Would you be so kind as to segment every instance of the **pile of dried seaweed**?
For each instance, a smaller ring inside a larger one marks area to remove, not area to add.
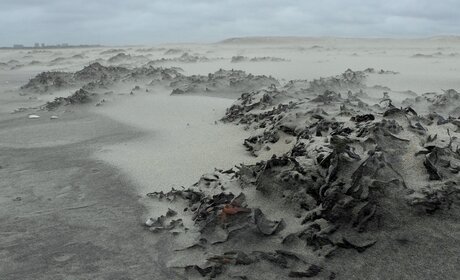
[[[187,63],[208,62],[212,60],[214,60],[204,56],[192,55],[187,52],[184,52],[180,57],[172,58],[163,58],[155,60],[152,60],[147,63],[147,65],[156,65],[166,63],[175,63],[179,62],[180,63]],[[167,51],[165,54],[174,54]],[[182,50],[178,50],[179,54]]]
[[[172,89],[172,94],[182,94],[186,93],[203,94],[217,94],[230,96],[274,86],[279,85],[278,81],[272,77],[257,75],[247,74],[243,71],[237,70],[219,70],[214,73],[210,73],[206,76],[198,75],[186,76],[181,73],[182,69],[175,67],[166,68],[147,65],[140,67],[129,68],[118,66],[105,66],[97,62],[95,62],[74,73],[64,72],[44,72],[31,79],[27,84],[21,87],[22,94],[33,93],[47,93],[51,94],[58,90],[73,90],[76,88],[86,91],[96,93],[104,93],[118,86],[123,86],[127,83],[134,82],[142,84],[148,87],[158,87]],[[59,103],[67,103],[66,98],[59,98],[44,108],[56,108]]]
[[[92,96],[96,95],[94,94],[84,90],[85,89],[79,89],[73,94],[67,97],[57,97],[52,101],[48,102],[44,105],[44,109],[49,110],[49,111],[54,110],[62,106],[79,104],[83,104],[88,103],[92,101]]]
[[[198,183],[189,189],[173,190],[167,193],[159,192],[147,194],[152,198],[179,203],[178,199],[186,202],[183,212],[188,214],[188,218],[193,220],[193,229],[185,227],[182,219],[173,219],[177,212],[170,209],[166,214],[154,219],[149,219],[146,224],[152,232],[168,232],[177,236],[183,235],[188,240],[184,246],[175,250],[190,252],[185,262],[177,263],[174,259],[170,267],[182,267],[189,273],[194,272],[201,276],[206,276],[214,278],[222,274],[245,277],[251,273],[243,271],[259,265],[267,265],[275,266],[281,271],[292,277],[304,277],[316,275],[322,271],[322,267],[316,260],[283,246],[273,246],[271,251],[258,249],[268,240],[274,241],[285,228],[285,223],[282,219],[276,220],[268,218],[260,208],[252,207],[248,202],[244,193],[235,194],[227,191],[221,191],[229,184],[236,184],[239,180],[234,176],[240,176],[232,170],[224,171],[220,170],[203,176]],[[194,237],[198,232],[198,238]]]
[[[441,113],[441,112],[450,116],[460,116],[460,95],[455,89],[450,89],[445,91],[441,94],[433,93],[426,93],[421,96],[418,96],[414,98],[408,98],[402,102],[407,106],[411,106],[418,110],[427,112],[428,113]]]
[[[241,165],[235,170],[220,171],[204,176],[192,188],[149,195],[162,199],[167,198],[172,201],[180,198],[188,203],[185,213],[189,213],[199,237],[196,242],[183,250],[198,250],[202,263],[175,265],[198,271],[202,276],[226,275],[248,277],[251,270],[263,269],[268,264],[280,274],[292,277],[335,276],[327,267],[326,259],[340,249],[352,249],[362,253],[377,242],[377,233],[388,226],[403,226],[399,217],[410,215],[431,215],[439,211],[448,211],[452,207],[458,207],[460,195],[460,144],[456,130],[460,122],[457,116],[442,116],[433,112],[420,116],[412,107],[396,108],[387,92],[378,104],[368,104],[364,73],[347,70],[343,75],[306,82],[291,82],[281,87],[274,86],[244,93],[227,112],[223,120],[241,125],[255,134],[244,140],[244,144],[253,155],[266,157],[276,145],[288,146],[286,152],[276,154],[253,165]],[[432,109],[443,105],[446,98],[455,106],[459,105],[454,91],[450,90],[443,95],[429,99]],[[177,234],[187,236],[192,230],[188,229]],[[276,215],[275,219],[265,216],[266,211]]]
[[[135,81],[144,81],[147,83],[153,83],[157,84],[164,81],[166,85],[175,79],[181,79],[180,68],[157,68],[150,66],[138,67],[131,69],[118,66],[105,66],[95,62],[74,73],[62,72],[44,72],[31,79],[27,84],[21,87],[21,90],[26,93],[52,93],[53,91],[80,87],[86,90],[91,90],[106,89],[120,82]]]
[[[148,59],[148,58],[142,55],[136,55],[132,56],[132,55],[121,52],[114,56],[107,59],[107,62],[111,64],[115,64],[128,63],[137,62],[141,63],[149,60]]]
[[[217,92],[221,92],[228,95],[233,94],[240,94],[243,92],[248,92],[273,85],[279,85],[279,82],[275,78],[263,75],[256,75],[248,74],[240,70],[226,70],[220,69],[214,73],[210,73],[206,76],[201,75],[183,76],[179,79],[177,79],[169,84],[173,89],[172,94],[196,93]]]
[[[267,56],[263,57],[255,57],[251,58],[244,56],[234,56],[231,58],[231,62],[233,63],[246,62],[281,62],[290,61],[288,60],[283,58],[275,57],[271,57]]]
[[[42,72],[30,80],[28,83],[21,87],[21,90],[25,90],[30,91],[42,93],[51,90],[55,90],[67,87],[70,85],[70,81],[72,78],[72,74],[64,72]]]

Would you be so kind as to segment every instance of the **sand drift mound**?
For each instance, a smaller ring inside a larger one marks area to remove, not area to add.
[[[75,91],[75,89],[83,90],[92,94],[94,102],[99,100],[98,96],[111,90],[124,89],[128,86],[133,86],[132,90],[127,91],[132,94],[143,87],[147,91],[151,88],[165,88],[171,90],[172,94],[214,95],[224,97],[235,97],[243,93],[274,85],[280,85],[275,78],[262,75],[252,75],[240,70],[225,70],[221,69],[208,75],[197,75],[187,76],[181,73],[182,69],[175,67],[168,68],[148,66],[129,68],[118,66],[105,66],[95,62],[74,73],[66,72],[42,72],[20,88],[22,94],[53,94],[59,91]],[[48,109],[56,109],[58,104],[77,104],[73,102],[61,102],[65,97],[59,97],[49,106],[44,107]]]
[[[176,238],[178,254],[185,256],[169,263],[170,267],[186,269],[188,277],[235,277],[241,279],[274,279],[278,277],[318,277],[334,279],[337,274],[328,268],[328,261],[339,250],[353,249],[360,254],[378,243],[381,233],[393,227],[405,227],[405,221],[444,212],[451,212],[458,217],[459,211],[460,153],[458,135],[458,120],[459,93],[453,91],[405,100],[404,104],[414,104],[427,113],[420,116],[411,106],[396,107],[388,92],[384,92],[382,98],[371,97],[376,87],[367,87],[365,73],[348,70],[342,75],[310,81],[292,81],[282,86],[275,82],[264,88],[243,93],[233,106],[228,109],[223,121],[241,125],[255,134],[243,142],[251,154],[270,159],[261,161],[254,165],[243,165],[205,175],[192,187],[148,194],[152,198],[170,202],[173,210],[147,222],[148,229],[157,233],[172,233]],[[443,115],[433,112],[436,108],[455,115]],[[208,80],[198,83],[206,84]]]

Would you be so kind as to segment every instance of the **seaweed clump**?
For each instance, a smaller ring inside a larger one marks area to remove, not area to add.
[[[80,104],[84,104],[88,103],[92,101],[92,96],[96,95],[91,93],[83,89],[79,89],[73,94],[67,97],[57,97],[52,101],[48,102],[44,105],[44,109],[49,110],[49,111],[54,110],[61,106],[72,105]]]

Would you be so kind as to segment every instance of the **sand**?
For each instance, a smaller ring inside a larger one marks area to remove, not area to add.
[[[2,133],[1,164],[0,172],[2,179],[0,186],[2,193],[0,200],[1,208],[0,275],[2,279],[151,279],[151,274],[161,279],[168,279],[175,276],[161,270],[162,264],[152,265],[158,261],[155,245],[157,240],[148,233],[142,230],[142,216],[146,210],[138,201],[139,198],[132,183],[108,165],[91,159],[92,154],[103,146],[130,139],[136,133],[112,121],[94,115],[76,113],[71,115],[71,121],[66,121],[65,117],[60,121],[70,126],[78,133],[70,133],[59,125],[52,127],[41,119],[32,121],[35,129],[29,129],[30,124],[23,124],[23,117],[1,122],[2,130],[8,131],[8,139],[15,138],[18,143],[6,142]],[[36,139],[36,141],[21,141],[21,139]],[[43,134],[36,138],[38,129]],[[69,142],[69,135],[74,137]],[[125,242],[129,235],[129,243]]]
[[[180,241],[167,234],[157,235],[145,230],[141,223],[148,217],[157,218],[170,207],[183,211],[183,203],[176,205],[145,197],[147,193],[192,186],[203,174],[213,173],[215,168],[225,170],[240,164],[252,164],[289,151],[296,142],[295,137],[283,134],[278,142],[252,156],[242,144],[244,140],[262,131],[237,122],[225,123],[220,121],[242,92],[228,92],[212,88],[213,81],[207,83],[211,91],[196,91],[172,96],[168,78],[154,82],[149,78],[136,78],[124,81],[119,80],[94,88],[98,96],[88,104],[63,106],[52,112],[40,110],[40,106],[57,97],[67,97],[83,85],[78,81],[67,88],[50,89],[40,94],[18,89],[41,71],[77,71],[96,61],[106,66],[119,66],[131,69],[146,64],[156,67],[179,67],[182,76],[203,75],[200,80],[221,69],[239,69],[255,75],[271,76],[283,84],[290,80],[301,79],[310,80],[338,75],[347,69],[362,70],[371,67],[377,71],[367,75],[366,88],[370,96],[365,102],[378,103],[383,91],[390,91],[393,102],[399,107],[404,99],[430,92],[442,93],[442,89],[460,89],[459,71],[460,43],[456,38],[434,38],[419,40],[378,39],[374,40],[325,38],[319,39],[258,39],[233,40],[209,45],[189,44],[105,48],[45,50],[0,50],[0,61],[8,64],[0,69],[0,148],[3,152],[0,172],[4,174],[1,222],[8,227],[0,233],[7,238],[2,243],[0,275],[7,279],[47,279],[55,277],[104,279],[108,278],[147,279],[170,279],[172,273],[184,274],[181,269],[171,269],[171,263],[192,262],[203,256],[194,252],[182,254],[173,250]],[[371,233],[379,241],[362,254],[352,250],[338,250],[331,259],[316,260],[310,247],[302,249],[310,261],[324,267],[317,279],[326,279],[336,275],[336,279],[454,279],[457,274],[459,227],[458,212],[454,205],[454,210],[426,216],[406,215],[383,230]],[[286,219],[287,225],[284,234],[303,227],[296,225],[293,209],[253,190],[246,189],[247,200],[251,207],[260,208],[272,220]],[[416,190],[428,180],[423,164],[413,161],[413,154],[422,146],[414,140],[414,145],[401,157],[409,166],[401,171],[411,189]],[[265,271],[264,279],[283,279],[287,273],[259,263],[254,270],[238,268],[252,279],[260,279],[259,271]],[[277,236],[237,244],[249,250],[271,250],[280,244]],[[229,179],[218,179],[232,192],[245,191]],[[269,59],[232,62],[232,56],[265,57]],[[448,141],[446,130],[432,126],[429,130],[438,133],[444,144]],[[209,251],[218,254],[236,245],[230,242]],[[177,215],[193,230],[193,223],[185,221],[189,216],[181,212]],[[44,244],[36,247],[29,253],[27,247],[29,243]],[[29,114],[39,115],[39,119],[27,119]],[[400,137],[413,137],[404,131]],[[453,134],[455,125],[449,124]],[[13,114],[19,108],[27,108]]]
[[[256,160],[247,154],[241,143],[241,139],[248,137],[249,133],[237,127],[215,122],[225,113],[225,109],[231,105],[234,100],[221,98],[193,96],[169,96],[169,92],[156,92],[148,95],[138,96],[113,104],[109,104],[95,111],[124,124],[136,127],[145,133],[142,137],[131,142],[110,146],[99,152],[96,156],[114,164],[129,174],[142,186],[139,193],[145,193],[153,191],[166,191],[173,187],[187,186],[196,182],[200,175],[211,171],[215,168],[228,169],[239,163],[250,163]],[[169,108],[173,103],[174,109]]]

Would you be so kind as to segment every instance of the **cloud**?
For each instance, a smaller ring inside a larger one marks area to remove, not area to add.
[[[379,37],[402,37],[425,36],[460,33],[460,19],[455,11],[460,11],[460,1],[454,0],[433,1],[425,0],[390,0],[384,1],[350,0],[346,1],[338,0],[308,1],[294,0],[119,0],[17,0],[0,2],[0,45],[10,45],[14,43],[31,44],[35,42],[58,43],[62,42],[75,43],[126,44],[190,41],[205,41],[210,42],[230,37],[264,35],[318,36]]]

